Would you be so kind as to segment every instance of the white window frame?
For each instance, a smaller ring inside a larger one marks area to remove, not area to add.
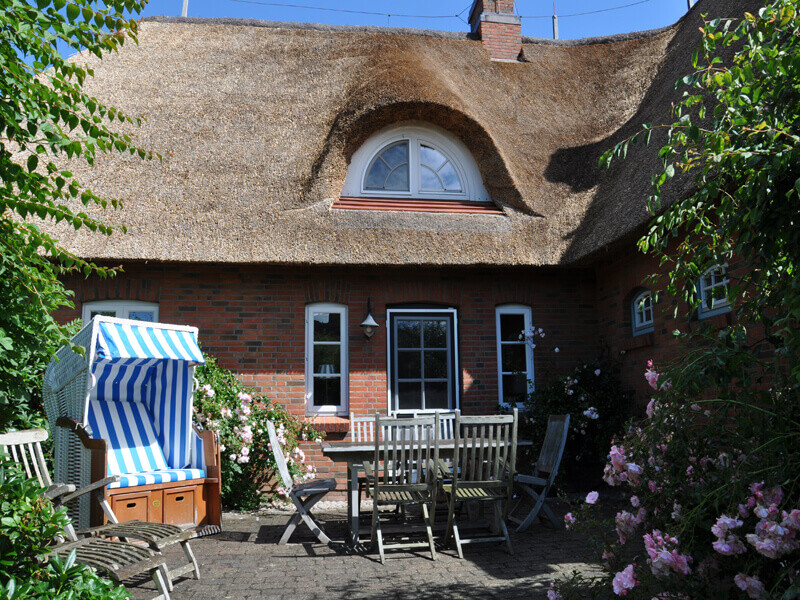
[[[697,283],[697,293],[700,303],[698,309],[698,317],[700,319],[728,312],[731,310],[730,304],[727,297],[727,289],[730,281],[728,275],[728,264],[720,264],[706,270]],[[709,290],[724,286],[726,289],[726,293],[725,297],[718,299],[712,297],[712,304],[710,308],[706,306],[706,301]],[[704,278],[716,271],[720,271],[721,279],[710,286],[704,286]]]
[[[154,315],[154,322],[159,322],[159,305],[155,303],[131,300],[104,300],[102,301],[84,302],[82,305],[82,318],[85,324],[91,322],[91,312],[109,312],[114,311],[114,317],[125,319],[129,319],[130,312],[147,311],[152,311]]]
[[[526,351],[526,360],[528,393],[533,392],[535,387],[534,382],[534,362],[533,349],[524,339],[517,342],[505,341],[501,340],[501,315],[508,314],[522,314],[524,318],[524,329],[529,330],[532,328],[532,310],[530,306],[518,304],[509,304],[496,307],[496,339],[497,361],[498,389],[498,401],[500,406],[506,408],[514,408],[510,403],[504,402],[503,377],[504,374],[512,374],[502,371],[502,344],[524,344]],[[516,408],[522,408],[525,403],[516,403]]]
[[[469,151],[464,144],[449,132],[429,124],[416,121],[409,121],[389,127],[373,135],[353,154],[341,195],[347,197],[427,199],[491,202],[490,197],[483,184],[477,164]],[[405,140],[409,142],[409,165],[410,191],[387,191],[367,189],[364,186],[368,169],[374,158],[388,146],[396,142]],[[419,190],[419,144],[425,144],[439,151],[448,159],[458,175],[462,186],[462,192],[432,192]]]
[[[638,292],[634,297],[631,303],[631,319],[633,336],[637,336],[652,332],[654,331],[654,307],[652,295],[650,290],[645,289]],[[645,297],[649,297],[650,301],[649,307],[650,313],[650,321],[644,320],[644,311],[641,307],[641,303]]]
[[[312,303],[306,305],[305,314],[305,382],[306,414],[311,415],[347,415],[349,402],[348,391],[349,387],[348,316],[348,307],[344,305],[331,303]],[[339,406],[328,405],[324,406],[315,406],[313,397],[314,389],[313,356],[314,343],[318,344],[322,343],[313,341],[313,315],[316,313],[340,314],[340,368],[341,402]]]
[[[424,308],[405,308],[399,307],[386,310],[387,352],[387,410],[390,415],[414,413],[419,414],[441,412],[452,412],[460,408],[461,374],[458,335],[458,312],[456,308],[442,308],[438,307]],[[398,314],[413,314],[415,313],[432,314],[439,313],[452,317],[453,336],[452,343],[453,371],[454,389],[453,406],[451,410],[437,409],[407,409],[395,411],[393,407],[392,390],[393,373],[392,330],[392,316]]]

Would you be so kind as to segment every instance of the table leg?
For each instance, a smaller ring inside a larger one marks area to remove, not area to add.
[[[359,521],[360,503],[358,481],[359,469],[357,465],[350,464],[348,469],[349,473],[348,480],[348,488],[347,492],[348,498],[348,512],[350,528],[350,541],[351,545],[356,546],[359,542]]]

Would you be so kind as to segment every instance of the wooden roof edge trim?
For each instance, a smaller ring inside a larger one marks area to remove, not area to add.
[[[362,210],[400,211],[421,212],[504,215],[503,211],[492,202],[485,202],[454,200],[417,199],[397,198],[366,198],[342,197],[333,203],[332,208],[337,209]]]

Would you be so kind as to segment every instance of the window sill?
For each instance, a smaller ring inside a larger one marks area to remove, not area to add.
[[[350,423],[349,418],[337,416],[323,415],[306,415],[304,421],[312,426],[319,431],[327,433],[347,433],[350,428]]]
[[[342,197],[332,204],[332,208],[337,209],[424,212],[499,215],[504,215],[503,211],[491,202],[464,201],[454,200],[441,200],[398,198],[390,198]]]

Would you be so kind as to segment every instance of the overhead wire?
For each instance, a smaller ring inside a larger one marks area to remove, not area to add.
[[[621,5],[620,5],[587,11],[563,14],[558,14],[558,18],[564,18],[582,16],[618,10],[646,3],[652,2],[654,0],[638,0],[638,1]],[[550,14],[546,15],[518,15],[523,19],[537,19],[552,18],[553,15]]]

